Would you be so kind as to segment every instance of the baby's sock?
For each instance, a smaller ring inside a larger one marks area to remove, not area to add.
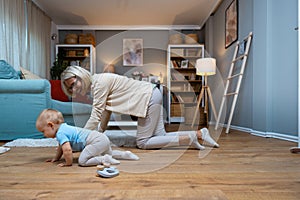
[[[117,150],[113,150],[112,153],[112,157],[118,159],[134,160],[139,160],[139,157],[130,151],[123,151]]]
[[[120,161],[117,160],[111,157],[113,156],[106,154],[103,156],[102,157],[102,162],[101,160],[102,164],[108,164],[106,163],[113,164],[120,164]]]
[[[201,145],[198,141],[198,139],[196,133],[197,132],[192,132],[190,133],[189,134],[189,135],[191,142],[190,142],[192,146],[200,150],[204,150],[205,148],[205,147]]]
[[[213,138],[211,137],[207,128],[203,128],[200,130],[202,134],[202,141],[203,139],[204,143],[207,143],[213,146],[218,148],[219,146],[219,144],[215,142]]]
[[[125,151],[123,157],[123,159],[134,160],[139,160],[139,157],[130,151]]]

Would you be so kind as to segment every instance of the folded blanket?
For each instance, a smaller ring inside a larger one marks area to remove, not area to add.
[[[18,72],[10,65],[5,61],[4,60],[0,60],[0,79],[20,79]]]

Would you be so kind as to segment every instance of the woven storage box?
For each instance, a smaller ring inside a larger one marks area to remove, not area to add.
[[[192,124],[192,123],[196,109],[196,106],[185,106],[184,110],[185,124]],[[206,114],[204,112],[204,108],[202,107],[200,107],[199,110],[200,115],[198,114],[194,125],[199,125],[203,126],[207,125],[206,118]]]
[[[179,117],[184,116],[184,105],[182,104],[171,104],[171,116],[174,117]]]

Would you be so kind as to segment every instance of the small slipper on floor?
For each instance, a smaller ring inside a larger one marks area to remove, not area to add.
[[[10,150],[10,148],[6,147],[0,147],[0,154],[4,153]]]
[[[291,149],[290,147],[290,152],[293,153],[300,153],[300,147],[292,147]]]
[[[118,169],[117,169],[114,167],[107,167],[109,168],[105,168],[102,170],[97,170],[97,174],[102,177],[107,178],[111,178],[116,176],[120,174],[119,173]]]

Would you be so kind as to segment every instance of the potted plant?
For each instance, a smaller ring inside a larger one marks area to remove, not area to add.
[[[57,55],[57,56],[54,62],[53,61],[53,65],[50,69],[50,73],[52,81],[53,80],[60,80],[60,76],[62,72],[66,69],[67,65],[65,62],[64,64],[63,57],[62,53],[59,52]]]

